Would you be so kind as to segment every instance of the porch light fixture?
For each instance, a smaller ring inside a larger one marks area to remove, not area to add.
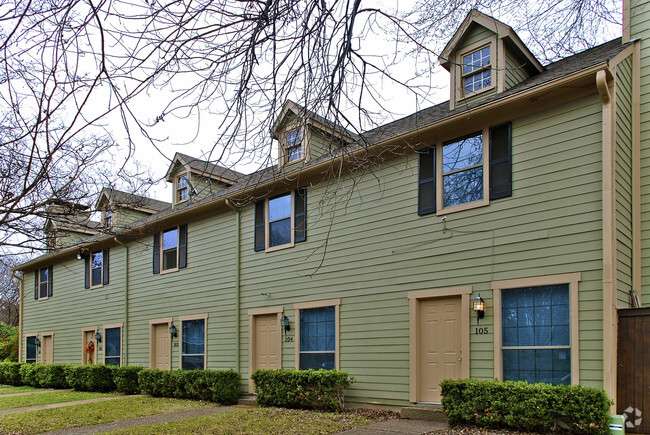
[[[36,347],[40,347],[41,346],[41,342],[39,338],[37,336],[34,341],[34,343]]]
[[[102,338],[101,334],[97,331],[94,336],[95,340],[99,343],[101,343],[102,339]]]
[[[291,329],[290,324],[289,318],[283,313],[280,319],[281,321],[281,325],[283,328],[285,333]]]
[[[484,317],[485,314],[486,304],[485,302],[479,294],[474,300],[473,305],[473,309],[476,313],[477,317],[477,326],[479,323],[480,319]]]
[[[77,253],[76,256],[77,260],[81,260],[82,259],[82,255],[81,252]]]
[[[169,329],[169,332],[172,338],[177,337],[177,330],[176,326],[172,323]]]

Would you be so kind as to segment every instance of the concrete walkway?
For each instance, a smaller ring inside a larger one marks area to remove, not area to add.
[[[9,397],[22,396],[35,394],[39,394],[48,393],[56,391],[73,391],[73,389],[57,390],[51,389],[47,389],[45,390],[31,391],[16,393],[4,394],[0,394],[0,398]]]
[[[113,397],[109,397],[83,400],[78,401],[66,402],[50,404],[38,405],[26,407],[0,410],[0,415],[18,413],[22,412],[63,407],[78,405],[89,403],[100,402],[110,400],[121,399],[119,398],[130,397],[128,396],[117,396]]]
[[[95,425],[69,429],[48,433],[45,435],[89,435],[134,427],[150,425],[175,421],[196,417],[232,411],[236,408],[233,407],[215,406],[213,407],[201,408],[175,412],[154,415],[130,419]]]

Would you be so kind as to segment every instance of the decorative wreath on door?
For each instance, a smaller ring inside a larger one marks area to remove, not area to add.
[[[94,341],[90,340],[87,345],[86,344],[83,348],[87,355],[87,361],[92,364],[92,357],[94,353],[95,349]]]

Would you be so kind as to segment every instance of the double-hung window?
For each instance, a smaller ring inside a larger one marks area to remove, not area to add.
[[[109,249],[104,249],[102,250],[92,252],[85,260],[85,288],[94,288],[109,284]]]
[[[336,368],[336,306],[326,306],[317,308],[305,309],[300,309],[300,339],[299,362],[299,369],[323,369],[332,370]]]
[[[107,228],[111,228],[113,225],[113,214],[112,210],[108,209],[104,212],[104,219],[105,225]]]
[[[104,363],[108,365],[114,365],[118,366],[121,365],[121,350],[122,346],[121,335],[121,327],[111,327],[109,328],[105,328],[104,333],[105,346]]]
[[[176,195],[176,201],[181,202],[185,201],[189,199],[189,190],[188,175],[182,175],[177,178]]]
[[[176,227],[170,228],[158,234],[154,235],[153,246],[153,274],[172,271],[187,267],[187,245],[188,229],[187,224]]]
[[[501,290],[501,343],[503,367],[503,380],[526,381],[532,383],[571,384],[571,333],[569,284],[507,289]]]
[[[259,251],[267,249],[274,249],[292,246],[296,243],[306,241],[306,189],[300,189],[296,191],[273,197],[255,204],[255,250]]]
[[[446,213],[450,211],[488,204],[490,200],[511,196],[512,192],[511,147],[511,123],[506,123],[471,135],[451,140],[423,150],[419,152],[418,187],[418,215],[434,213]]]
[[[302,135],[302,131],[299,127],[298,129],[292,130],[286,133],[286,150],[287,162],[290,162],[301,159],[303,157],[302,148],[302,144],[303,140]]]
[[[42,268],[35,271],[34,299],[35,300],[47,299],[52,296],[53,292],[53,265],[48,267]]]
[[[26,352],[25,363],[36,363],[37,359],[37,355],[36,336],[27,336],[26,339]]]
[[[205,349],[206,327],[206,318],[195,318],[193,319],[181,320],[181,339],[182,343],[181,350],[181,368],[185,370],[201,370],[205,369]]]
[[[485,47],[462,56],[462,72],[464,92],[467,95],[488,87],[492,86],[492,80],[490,54],[490,46]]]

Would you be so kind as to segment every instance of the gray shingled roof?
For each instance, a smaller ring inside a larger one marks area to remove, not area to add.
[[[216,177],[223,178],[235,182],[242,178],[247,177],[247,175],[225,167],[211,163],[208,161],[203,160],[181,153],[176,152],[176,156],[179,157],[193,169],[210,174]]]
[[[110,201],[120,206],[137,209],[140,208],[150,209],[159,212],[168,208],[171,208],[171,203],[166,202],[155,199],[121,191],[111,188],[104,188],[100,196],[105,194],[109,199]]]

